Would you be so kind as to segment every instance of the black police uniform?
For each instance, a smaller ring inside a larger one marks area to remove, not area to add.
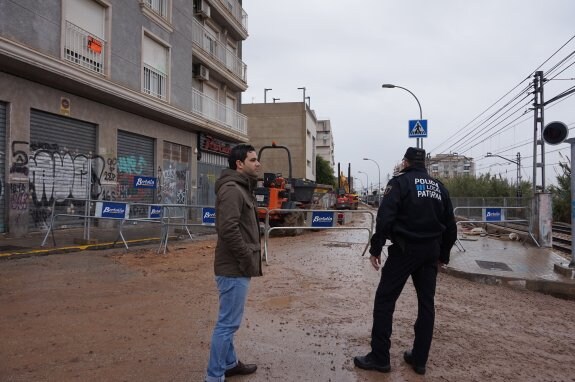
[[[395,304],[410,274],[417,293],[418,303],[418,314],[414,327],[415,337],[412,350],[413,364],[425,368],[432,339],[435,314],[434,301],[438,260],[445,264],[449,263],[449,253],[456,239],[457,231],[452,205],[447,191],[441,183],[428,175],[423,163],[415,163],[390,180],[384,192],[377,215],[376,231],[371,240],[370,254],[379,257],[387,238],[393,243],[388,250],[388,257],[381,271],[381,278],[375,295],[371,346],[372,350],[371,354],[379,364],[389,365],[390,338],[392,331],[392,323]]]

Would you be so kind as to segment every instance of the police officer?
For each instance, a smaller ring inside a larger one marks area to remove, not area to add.
[[[381,271],[381,278],[375,295],[371,341],[371,352],[364,356],[356,356],[353,363],[359,368],[384,372],[390,372],[390,340],[395,304],[409,276],[411,276],[416,290],[418,302],[418,313],[414,328],[415,336],[412,348],[404,352],[404,360],[419,374],[425,374],[425,368],[432,339],[435,315],[434,301],[438,263],[448,264],[450,251],[456,239],[457,231],[452,205],[448,193],[443,184],[429,176],[425,168],[425,150],[409,146],[402,161],[403,170],[389,181],[383,195],[376,219],[376,233],[372,236],[370,245],[371,263],[377,271],[381,265],[381,251],[387,239],[393,243],[388,250],[388,257]]]

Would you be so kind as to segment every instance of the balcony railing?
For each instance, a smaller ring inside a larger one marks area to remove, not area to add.
[[[100,74],[104,74],[105,41],[91,34],[87,31],[66,20],[65,37],[65,59],[81,66],[89,70]]]
[[[144,0],[143,3],[145,6],[163,18],[166,19],[168,18],[168,11],[167,4],[168,0]]]
[[[202,50],[221,63],[237,77],[246,83],[246,64],[238,58],[235,52],[227,48],[225,45],[218,41],[217,37],[204,28],[201,23],[194,19],[192,35],[193,35],[193,42]]]
[[[236,0],[219,0],[220,3],[223,4],[226,9],[228,9],[233,16],[242,26],[246,33],[248,29],[248,18],[247,14],[242,7],[240,3]]]
[[[242,134],[247,134],[247,117],[244,115],[209,97],[194,88],[192,91],[192,111],[210,120],[223,124],[232,130]]]
[[[145,93],[161,99],[166,101],[167,97],[167,75],[161,72],[156,69],[144,64],[143,69],[144,71],[142,81],[142,91]]]

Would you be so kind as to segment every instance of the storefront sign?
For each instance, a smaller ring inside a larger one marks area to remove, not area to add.
[[[208,135],[201,134],[199,138],[199,149],[206,152],[210,152],[222,155],[228,156],[233,148],[232,144],[226,142],[222,140],[214,138]]]

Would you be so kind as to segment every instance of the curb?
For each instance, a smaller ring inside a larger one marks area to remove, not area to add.
[[[570,300],[575,300],[575,282],[571,283],[565,283],[554,281],[541,279],[535,280],[530,280],[518,277],[508,277],[496,275],[480,274],[470,273],[448,267],[441,268],[441,272],[460,278],[475,282],[491,285],[501,285],[507,287],[518,289],[524,289],[540,293],[551,295],[555,297]]]

